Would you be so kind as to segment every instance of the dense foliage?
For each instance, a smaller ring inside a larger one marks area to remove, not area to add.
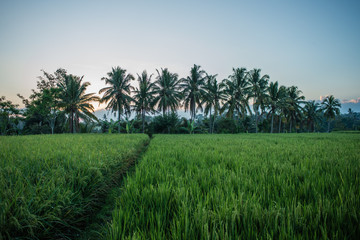
[[[127,179],[113,215],[112,221],[108,229],[107,239],[298,239],[356,239],[360,234],[360,134],[344,134],[250,135],[156,135],[133,175]]]
[[[313,101],[306,101],[301,91],[295,86],[286,87],[270,80],[270,75],[261,75],[261,69],[254,69],[249,71],[245,68],[233,68],[231,75],[221,81],[217,81],[217,75],[209,75],[198,65],[193,65],[187,78],[179,78],[178,74],[170,72],[167,68],[158,70],[154,82],[145,70],[137,79],[138,87],[134,87],[132,83],[135,78],[123,68],[115,67],[102,78],[107,85],[98,92],[104,95],[100,98],[91,93],[86,93],[86,89],[91,83],[83,82],[83,78],[69,74],[63,69],[58,69],[53,75],[44,71],[37,84],[37,88],[28,99],[19,95],[25,105],[24,109],[20,109],[2,96],[0,103],[0,123],[2,135],[27,134],[91,132],[122,132],[131,133],[135,132],[176,133],[215,133],[266,132],[274,133],[289,132],[329,132],[333,129],[342,130],[355,130],[360,129],[359,114],[349,110],[351,124],[338,124],[341,104],[333,95],[328,96],[320,103]],[[94,114],[94,102],[106,103],[106,109],[117,115],[117,121],[104,119],[99,121]],[[182,119],[175,120],[173,116],[178,116],[177,111],[182,109],[190,112],[190,121]],[[135,113],[135,118],[130,120],[131,112]],[[339,118],[346,118],[349,116],[343,115]],[[191,129],[187,132],[184,128]]]

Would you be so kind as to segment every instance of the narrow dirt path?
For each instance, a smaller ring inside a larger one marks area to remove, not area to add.
[[[124,182],[124,178],[133,172],[137,163],[141,158],[146,151],[151,140],[150,137],[144,144],[144,145],[137,150],[133,155],[125,160],[122,164],[121,168],[114,172],[114,174],[110,177],[111,179],[108,189],[104,193],[102,197],[102,201],[100,202],[98,210],[91,215],[88,222],[81,233],[77,239],[82,240],[97,240],[103,238],[104,230],[104,226],[111,220],[112,216],[112,212],[115,208],[116,200],[121,194],[121,187]]]

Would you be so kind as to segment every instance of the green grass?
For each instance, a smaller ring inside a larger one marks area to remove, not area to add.
[[[243,134],[241,135],[156,135],[137,167],[134,174],[126,180],[123,191],[117,202],[117,206],[107,230],[107,239],[290,239],[304,238],[309,239],[358,239],[360,231],[360,135],[356,134]]]
[[[0,137],[0,239],[13,238],[43,239],[48,238],[54,239],[62,237],[75,237],[97,207],[108,187],[118,174],[123,171],[123,167],[129,164],[129,159],[133,158],[138,150],[148,141],[147,135],[99,135],[84,134],[80,135],[55,135]]]

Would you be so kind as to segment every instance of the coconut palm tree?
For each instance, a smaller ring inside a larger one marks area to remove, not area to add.
[[[206,78],[206,83],[204,87],[205,93],[202,103],[205,105],[204,112],[206,115],[210,112],[210,122],[209,127],[210,133],[213,133],[214,126],[216,117],[219,112],[220,108],[220,105],[221,101],[225,100],[224,84],[218,83],[216,79],[217,75],[207,75]],[[213,121],[212,119],[212,109],[214,109]]]
[[[226,116],[232,118],[236,113],[240,119],[240,116],[245,117],[248,110],[251,114],[251,111],[249,106],[249,102],[250,94],[249,96],[250,87],[249,83],[247,79],[247,73],[246,68],[233,68],[233,74],[228,77],[230,79],[224,79],[223,83],[225,87],[225,92],[227,97],[224,102],[222,109],[222,112],[227,111]]]
[[[328,122],[328,132],[330,132],[330,126],[331,120],[335,118],[335,116],[340,114],[341,103],[340,102],[337,98],[336,100],[333,95],[329,95],[331,96],[328,96],[323,100],[321,104],[324,111],[324,116],[327,118]]]
[[[141,73],[141,77],[138,73],[138,79],[139,88],[134,89],[134,96],[133,96],[135,104],[134,106],[137,113],[137,114],[141,114],[142,120],[142,131],[144,134],[145,122],[145,117],[146,113],[150,112],[154,112],[154,105],[153,107],[154,99],[154,93],[153,89],[155,85],[155,84],[151,82],[152,73],[150,77],[145,70]]]
[[[263,113],[265,107],[266,91],[267,86],[270,76],[266,75],[261,76],[261,69],[254,69],[250,71],[248,76],[248,80],[250,84],[251,94],[252,99],[253,97],[253,109],[255,113],[255,120],[256,134],[258,131],[258,122],[259,106],[261,109]]]
[[[288,99],[287,88],[284,86],[280,86],[279,89],[279,97],[277,105],[278,109],[279,117],[279,129],[278,131],[280,134],[281,130],[281,124],[283,119],[287,119],[285,117],[287,112],[288,106]]]
[[[203,88],[205,84],[205,80],[204,76],[206,71],[200,70],[201,66],[193,64],[195,65],[190,69],[190,74],[191,75],[186,78],[181,79],[184,95],[184,105],[185,111],[190,110],[191,121],[195,120],[196,112],[198,109],[202,110],[202,106],[201,101],[205,94],[205,90]]]
[[[273,133],[274,125],[274,115],[275,115],[277,110],[279,109],[281,104],[281,100],[284,94],[283,88],[278,86],[278,82],[276,80],[275,84],[274,82],[271,82],[267,88],[267,97],[266,101],[267,105],[270,109],[269,114],[271,114],[271,133]]]
[[[158,110],[163,112],[163,116],[165,116],[165,113],[170,111],[174,112],[179,107],[182,96],[181,88],[180,83],[181,82],[178,78],[178,75],[175,73],[170,73],[166,67],[165,69],[161,69],[161,71],[157,70],[158,76],[157,76],[153,90],[154,94],[156,94],[153,104],[156,105]]]
[[[93,105],[89,102],[100,101],[99,97],[93,95],[96,93],[85,94],[86,88],[91,84],[88,82],[82,82],[83,77],[74,76],[70,74],[71,75],[66,75],[56,84],[59,88],[59,106],[65,113],[69,114],[69,128],[71,133],[75,133],[77,127],[79,127],[79,122],[80,118],[85,119],[88,117],[98,120],[94,114],[93,115],[94,109]]]
[[[114,67],[116,68],[112,68],[112,71],[107,73],[107,77],[103,77],[102,80],[104,80],[106,84],[111,86],[102,88],[99,92],[99,94],[104,93],[100,103],[107,103],[106,110],[112,110],[112,112],[118,112],[118,132],[121,133],[121,116],[124,112],[126,116],[129,115],[131,110],[130,108],[133,98],[130,96],[131,92],[134,88],[130,85],[130,81],[135,79],[132,74],[126,74],[126,70],[119,67]]]
[[[304,102],[305,97],[301,95],[302,91],[297,89],[299,88],[295,86],[292,86],[287,89],[287,104],[288,106],[286,110],[289,120],[289,131],[291,134],[292,130],[292,124],[297,120],[301,119],[302,117],[302,109],[301,104],[305,103]]]
[[[315,102],[316,101],[310,101],[306,102],[303,109],[303,113],[308,126],[308,131],[310,131],[312,127],[312,131],[315,132],[315,123],[319,121],[320,119],[320,114],[318,114],[322,111],[320,108],[320,104]]]

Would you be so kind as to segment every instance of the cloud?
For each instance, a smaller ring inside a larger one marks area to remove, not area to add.
[[[349,99],[344,99],[340,101],[341,103],[342,104],[353,103],[355,104],[360,103],[360,97],[356,98],[358,99],[353,99],[347,100]],[[330,94],[326,95],[320,96],[320,101],[322,101],[327,97],[331,95]]]
[[[353,99],[347,100],[345,99],[340,102],[343,104],[350,103],[354,103],[355,104],[360,103],[360,97],[356,98],[358,99]]]
[[[328,94],[329,95],[320,96],[320,101],[322,101],[327,97],[330,95]]]

